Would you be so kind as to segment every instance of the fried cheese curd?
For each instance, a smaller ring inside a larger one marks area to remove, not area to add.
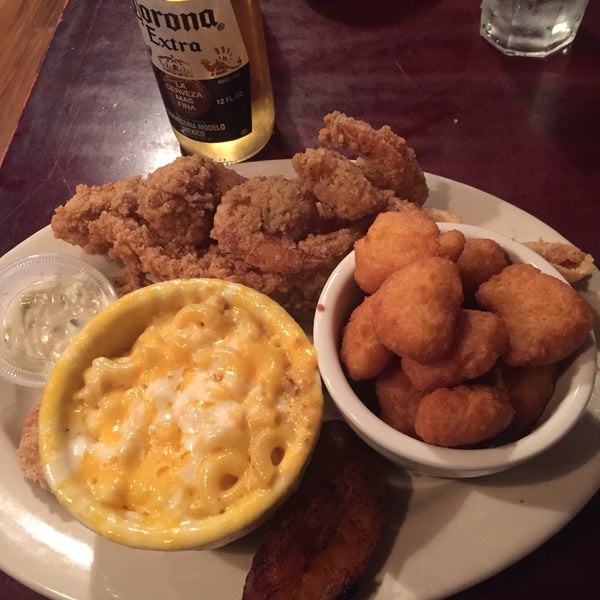
[[[453,388],[441,387],[426,395],[421,399],[417,407],[414,426],[417,434],[421,439],[435,445],[447,447],[465,446],[479,443],[483,440],[492,439],[508,427],[513,419],[514,411],[507,392],[497,387],[476,385],[461,385]]]
[[[514,367],[506,365],[499,361],[494,369],[481,379],[481,383],[487,382],[507,391],[515,413],[509,427],[502,435],[505,441],[515,440],[530,432],[548,404],[554,393],[558,368],[558,363],[548,365],[536,366]]]
[[[495,314],[483,311],[461,309],[459,315],[454,345],[451,351],[440,360],[431,362],[419,362],[408,356],[402,357],[402,367],[412,383],[421,392],[428,393],[440,387],[452,386],[483,375],[493,367],[508,345],[508,332],[502,319]]]
[[[416,411],[420,401],[424,394],[416,388],[401,367],[401,362],[397,360],[392,362],[384,371],[379,374],[375,380],[375,391],[380,407],[380,418],[387,424],[401,432],[412,436],[416,434],[414,427]]]
[[[374,293],[389,275],[419,258],[431,256],[447,256],[452,250],[440,242],[440,231],[435,221],[421,210],[413,206],[407,206],[404,210],[382,213],[377,216],[364,237],[354,243],[355,259],[355,279],[359,287],[367,294]]]
[[[367,294],[342,330],[340,357],[351,380],[372,384],[381,419],[393,428],[431,444],[453,447],[506,443],[530,433],[552,397],[561,362],[580,347],[592,326],[592,312],[579,294],[567,284],[526,264],[511,265],[502,247],[494,240],[453,235],[454,230],[441,234],[432,219],[415,208],[378,216],[364,237],[355,244],[355,282]]]
[[[416,360],[424,362],[439,360],[448,353],[454,341],[458,312],[463,300],[462,288],[456,264],[446,258],[438,257],[418,258],[406,266],[392,273],[372,296],[372,309],[378,317],[373,322],[375,332],[384,345],[400,356],[408,356]]]
[[[475,296],[481,308],[495,312],[503,319],[508,329],[509,343],[502,357],[505,363],[512,366],[535,366],[552,364],[562,360],[577,351],[593,326],[593,313],[580,295],[566,283],[527,264],[510,265],[481,285]]]
[[[498,273],[509,264],[503,249],[496,241],[486,238],[470,238],[465,240],[463,250],[457,260],[457,264],[463,285],[465,297],[472,298],[481,284],[492,276]]]
[[[368,296],[354,309],[345,327],[342,340],[341,351],[341,357],[352,379],[356,381],[371,379],[380,373],[389,362],[393,355],[392,351],[384,345],[373,329],[372,296]]]

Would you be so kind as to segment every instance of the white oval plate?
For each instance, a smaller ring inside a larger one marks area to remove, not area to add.
[[[411,476],[398,469],[392,481],[393,510],[388,532],[374,566],[373,581],[360,590],[357,599],[413,599],[445,597],[489,577],[528,554],[563,527],[594,494],[600,485],[600,383],[597,379],[584,419],[556,446],[534,460],[502,474],[470,480],[447,480]],[[51,599],[104,600],[201,599],[238,600],[258,542],[258,532],[219,550],[168,552],[138,550],[121,546],[96,536],[69,516],[50,495],[24,480],[14,455],[26,411],[40,398],[40,391],[18,387],[0,379],[0,568],[26,585]],[[427,205],[455,212],[468,224],[479,225],[522,241],[536,240],[565,241],[557,232],[527,213],[480,190],[434,175],[428,175],[430,195]],[[55,239],[47,226],[1,258],[0,267],[20,257],[39,252],[62,252],[84,258],[109,276],[117,270],[105,257],[87,257],[82,250]],[[278,174],[293,176],[290,160],[244,163],[236,168],[246,176]],[[600,310],[600,273],[596,269],[582,294],[598,314]],[[337,414],[330,405],[329,416]]]

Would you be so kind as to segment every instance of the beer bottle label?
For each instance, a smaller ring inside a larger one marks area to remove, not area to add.
[[[248,54],[231,3],[225,0],[132,0],[134,11],[140,26],[170,123],[178,131],[189,138],[203,142],[227,142],[243,137],[252,131],[250,64]]]

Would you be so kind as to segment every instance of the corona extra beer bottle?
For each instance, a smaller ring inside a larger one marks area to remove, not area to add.
[[[220,162],[233,163],[247,159],[263,148],[271,136],[274,124],[274,106],[268,61],[266,53],[259,0],[132,0],[135,15],[138,20],[169,120],[184,154],[202,154]]]

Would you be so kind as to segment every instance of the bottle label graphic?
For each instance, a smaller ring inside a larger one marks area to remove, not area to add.
[[[171,125],[183,135],[193,140],[204,142],[228,142],[247,135],[252,132],[252,113],[249,57],[231,3],[226,0],[193,0],[177,1],[155,0],[132,0],[133,5]]]

